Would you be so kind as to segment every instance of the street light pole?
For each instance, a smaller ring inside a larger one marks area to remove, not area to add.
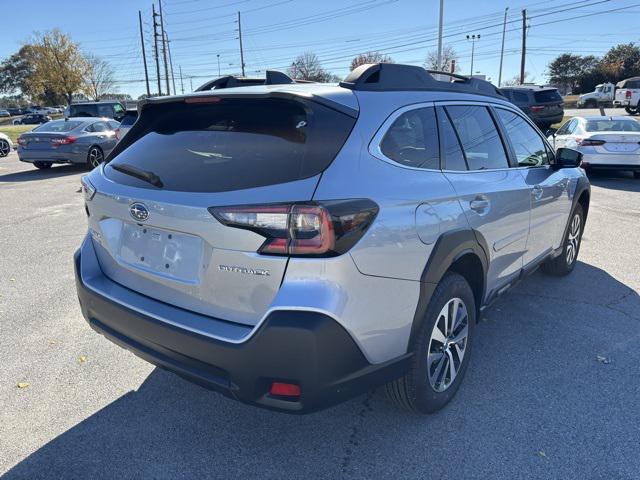
[[[472,43],[472,50],[471,61],[470,76],[473,76],[474,55],[475,51],[475,42],[481,38],[480,34],[474,34],[470,35],[466,35],[466,39],[471,41]]]
[[[221,75],[220,64],[220,54],[217,54],[218,71],[218,77],[222,76]]]
[[[438,41],[437,60],[437,71],[443,71],[442,58],[442,52],[443,44],[442,46],[443,28],[443,20],[444,0],[440,0],[439,21]]]

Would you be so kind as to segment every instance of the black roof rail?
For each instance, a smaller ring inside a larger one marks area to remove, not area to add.
[[[339,85],[343,87],[358,91],[446,91],[477,94],[501,98],[505,98],[495,86],[488,81],[447,72],[428,70],[418,66],[387,63],[379,63],[375,64],[365,64],[355,68]],[[448,81],[438,80],[434,75],[448,76],[452,80]]]
[[[292,79],[285,73],[273,70],[267,70],[265,78],[253,77],[243,77],[230,75],[217,78],[207,82],[195,90],[202,91],[257,85],[280,85],[296,83],[315,83],[307,80]]]

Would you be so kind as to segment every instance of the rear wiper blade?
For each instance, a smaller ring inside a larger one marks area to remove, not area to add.
[[[158,175],[152,172],[140,169],[134,166],[127,164],[109,164],[113,169],[120,172],[134,177],[144,181],[153,185],[159,188],[163,188],[163,183]]]

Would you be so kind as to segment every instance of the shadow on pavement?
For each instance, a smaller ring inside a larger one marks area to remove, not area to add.
[[[380,392],[369,394],[323,412],[305,416],[291,416],[245,406],[191,384],[167,372],[155,368],[138,390],[129,392],[50,441],[7,472],[4,479],[27,478],[344,478],[633,478],[640,467],[637,430],[640,419],[638,397],[640,348],[640,303],[637,292],[596,267],[580,262],[571,276],[559,280],[536,273],[482,314],[471,363],[465,381],[453,402],[440,413],[425,417],[404,412],[391,405]]]
[[[635,179],[631,172],[611,170],[600,170],[588,172],[588,177],[592,185],[604,188],[634,192],[640,192],[640,179]]]
[[[31,169],[2,175],[0,175],[0,183],[11,182],[22,182],[43,180],[81,173],[88,173],[88,169],[82,165],[65,165],[53,166],[49,169],[45,170],[38,169],[25,163],[26,166]]]

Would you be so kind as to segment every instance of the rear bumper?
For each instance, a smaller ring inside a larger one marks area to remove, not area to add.
[[[370,364],[346,330],[330,317],[321,313],[306,311],[275,311],[268,316],[255,333],[242,343],[227,342],[170,324],[119,303],[88,286],[82,275],[82,252],[77,251],[74,258],[77,291],[83,315],[92,328],[113,342],[155,365],[171,371],[189,380],[242,402],[271,409],[293,413],[304,413],[318,410],[340,402],[399,377],[407,370],[411,354],[380,364]],[[273,381],[298,384],[301,389],[300,398],[292,399],[271,396],[268,391]],[[229,323],[212,318],[212,322]]]
[[[20,161],[28,163],[40,162],[63,163],[86,163],[86,153],[78,150],[76,151],[68,150],[70,151],[49,149],[43,150],[27,150],[19,146],[17,150],[18,156]]]
[[[636,154],[583,154],[583,166],[588,169],[592,168],[630,170],[640,170],[640,155]]]

